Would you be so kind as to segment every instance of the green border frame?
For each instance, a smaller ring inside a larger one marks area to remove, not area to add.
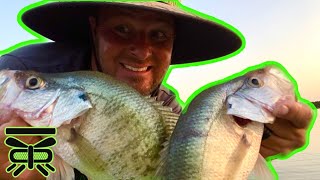
[[[195,91],[187,100],[186,103],[182,101],[177,90],[168,84],[166,82],[173,69],[204,65],[228,59],[238,54],[245,48],[246,42],[244,37],[241,32],[234,27],[221,20],[216,18],[200,12],[183,5],[177,0],[171,0],[171,2],[175,3],[178,7],[185,11],[189,12],[198,16],[215,22],[227,28],[232,31],[239,36],[242,41],[241,47],[236,51],[232,53],[225,56],[210,60],[199,62],[185,64],[173,65],[170,66],[163,80],[163,85],[167,87],[177,95],[177,100],[186,110],[186,104],[189,104],[192,99],[201,92],[205,89],[219,84],[224,83],[230,80],[243,75],[248,72],[253,70],[265,67],[265,66],[274,65],[282,69],[293,83],[295,87],[295,92],[299,101],[303,103],[308,105],[312,109],[313,113],[313,117],[311,121],[310,125],[307,131],[307,135],[306,142],[304,146],[294,151],[287,155],[278,155],[267,158],[267,161],[269,162],[274,159],[278,159],[282,160],[287,159],[296,153],[305,150],[309,143],[310,132],[313,127],[315,120],[317,116],[317,110],[313,104],[309,101],[301,97],[299,92],[297,83],[282,65],[278,63],[273,61],[269,61],[258,65],[247,68],[242,71],[227,77],[221,80],[216,81],[208,84]],[[49,2],[54,2],[49,0],[44,0],[32,4],[25,7],[19,11],[17,17],[17,21],[22,28],[37,38],[21,42],[16,44],[10,47],[0,51],[0,56],[23,46],[30,44],[40,43],[44,42],[48,42],[48,39],[44,37],[30,29],[21,21],[21,17],[23,13],[30,9],[40,6]],[[278,180],[278,177],[272,165],[268,163],[269,168]],[[84,0],[77,0],[82,1]]]

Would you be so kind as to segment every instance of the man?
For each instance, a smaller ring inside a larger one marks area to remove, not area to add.
[[[22,18],[23,22],[30,28],[55,42],[28,46],[16,50],[0,57],[0,69],[6,69],[33,70],[43,72],[61,72],[81,70],[96,70],[109,74],[133,87],[142,94],[155,96],[159,100],[165,101],[165,105],[172,107],[176,113],[180,113],[181,109],[174,99],[174,95],[168,90],[161,86],[161,82],[170,64],[194,62],[216,58],[232,53],[241,47],[241,40],[235,33],[216,23],[203,19],[182,11],[172,4],[161,2],[130,3],[82,2],[66,2],[62,3],[52,3],[35,8],[25,12]],[[312,116],[310,108],[303,104],[295,102],[289,99],[282,99],[276,105],[273,113],[277,118],[274,124],[268,125],[261,146],[260,153],[265,157],[281,153],[287,153],[303,145],[306,138],[306,132]],[[6,174],[8,148],[2,142],[0,148],[0,174]],[[1,125],[0,143],[6,138],[3,133],[4,128],[8,126],[26,126],[28,125],[17,118]],[[21,177],[30,178],[41,177],[36,171],[26,171]],[[28,143],[36,142],[39,138],[28,137],[22,140]]]

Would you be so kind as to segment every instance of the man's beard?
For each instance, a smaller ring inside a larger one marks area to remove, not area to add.
[[[161,83],[161,80],[157,81],[155,81],[151,79],[151,83],[149,82],[145,82],[145,79],[142,78],[132,77],[126,83],[130,86],[136,90],[141,94],[145,96],[146,96],[150,95],[153,91],[157,89]]]

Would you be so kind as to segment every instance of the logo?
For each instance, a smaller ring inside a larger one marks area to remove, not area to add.
[[[7,167],[6,172],[8,173],[12,172],[12,177],[17,177],[28,168],[30,170],[37,169],[44,177],[48,177],[49,171],[53,173],[55,172],[55,168],[51,164],[54,156],[53,151],[49,148],[56,144],[56,140],[54,136],[56,133],[56,128],[51,128],[43,127],[45,128],[31,127],[8,127],[4,130],[7,137],[5,141],[6,145],[11,148],[8,155],[11,164]],[[16,138],[13,136],[45,136],[47,137],[38,142],[34,144],[27,144]]]

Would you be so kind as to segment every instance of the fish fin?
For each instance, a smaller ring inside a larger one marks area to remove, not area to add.
[[[174,128],[176,125],[179,118],[180,114],[174,113],[172,110],[172,108],[164,105],[162,104],[165,102],[161,101],[157,101],[155,97],[145,96],[146,100],[150,103],[159,111],[163,118],[163,122],[165,127],[166,139],[167,140],[168,140],[172,133]]]
[[[167,135],[166,138],[167,142],[169,140],[172,134],[177,122],[179,118],[179,115],[175,113],[173,113],[171,108],[164,107],[163,109],[160,109],[161,113],[162,114],[164,118],[164,122],[166,134]],[[165,109],[166,108],[168,109]]]
[[[160,153],[160,159],[159,159],[157,168],[155,173],[155,177],[158,178],[162,179],[165,175],[166,174],[165,169],[167,161],[167,159],[169,152],[169,141],[166,141],[162,144],[163,148],[160,152],[159,155]]]
[[[73,151],[75,155],[76,156],[81,158],[81,165],[78,167],[73,167],[75,168],[88,177],[92,177],[93,176],[99,179],[103,179],[107,177],[109,175],[104,174],[104,173],[108,167],[106,165],[107,163],[103,161],[100,157],[102,153],[92,145],[90,141],[77,132],[77,130],[70,124],[66,124],[68,125],[64,125],[59,128],[60,143],[65,143],[61,141],[63,140],[66,143],[68,143],[68,147],[72,148]],[[85,172],[84,171],[84,167],[85,169],[86,167]]]
[[[147,96],[144,96],[147,101],[151,103],[154,102],[156,102],[156,97],[152,97],[151,95]]]
[[[164,101],[157,101],[155,97],[150,97],[145,99],[150,103],[159,111],[163,118],[163,122],[165,131],[165,140],[162,144],[162,149],[159,153],[160,157],[157,163],[157,167],[154,179],[162,179],[163,176],[164,178],[166,164],[169,151],[169,141],[178,120],[180,116],[180,114],[174,113],[172,110],[172,108],[167,106],[163,105]]]
[[[248,179],[251,180],[273,180],[275,179],[269,168],[268,168],[266,160],[259,154],[258,158],[254,167]]]
[[[173,131],[178,120],[180,115],[176,113],[173,112],[171,107],[169,107],[162,104],[165,102],[161,101],[157,101],[156,98],[152,97],[146,97],[147,101],[149,102],[159,111],[163,118],[163,122],[165,127],[166,139],[167,140],[169,140],[170,137],[173,132]]]
[[[152,98],[151,97],[151,95],[148,95],[143,97],[146,99]]]
[[[75,179],[74,168],[69,165],[69,164],[64,161],[57,155],[55,155],[54,159],[53,164],[56,170],[54,173],[50,173],[50,174],[47,179],[48,180],[73,180]]]
[[[93,168],[98,169],[99,169],[103,168],[105,163],[101,160],[100,162],[100,154],[91,144],[88,140],[76,132],[74,130],[73,135],[74,140],[70,140],[74,142],[72,143],[77,146],[75,149],[75,153],[79,154],[77,155],[79,156],[86,160],[85,162],[91,165],[97,166]]]

